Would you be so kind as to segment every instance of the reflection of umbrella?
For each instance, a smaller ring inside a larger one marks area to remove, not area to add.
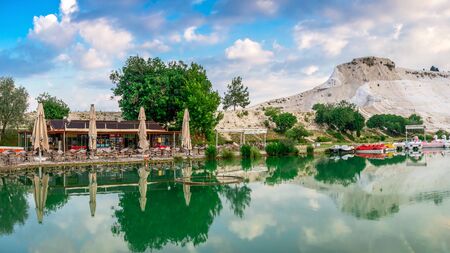
[[[96,203],[97,185],[97,177],[96,172],[90,172],[88,176],[89,176],[89,187],[90,201],[89,201],[91,216],[94,217],[95,215],[96,207]]]
[[[191,138],[190,134],[190,130],[189,121],[190,121],[189,112],[187,108],[186,107],[184,114],[182,126],[182,148],[184,148],[187,150],[192,150]]]
[[[32,146],[34,150],[39,149],[39,156],[41,156],[41,152],[44,151],[48,151],[49,149],[48,137],[46,124],[45,119],[44,109],[42,103],[39,103],[37,111],[37,116],[35,120],[33,130],[31,142],[32,142]]]
[[[34,188],[34,197],[35,203],[38,222],[41,223],[43,222],[44,210],[45,205],[47,197],[48,188],[48,184],[49,178],[48,174],[45,174],[41,179],[40,177],[35,175],[33,180]]]
[[[147,139],[146,124],[146,117],[145,112],[143,107],[141,107],[140,110],[138,120],[139,118],[139,146],[143,151],[144,152],[148,150],[149,148],[149,143]]]
[[[183,185],[183,190],[186,206],[189,206],[191,197],[190,185],[185,183]],[[183,169],[182,174],[185,182],[189,182],[192,174],[192,164],[190,164],[190,166]]]
[[[93,151],[97,149],[97,137],[96,118],[96,114],[94,104],[91,104],[91,106],[89,116],[89,134],[88,132],[89,138],[89,145],[88,145],[90,150]]]
[[[148,171],[143,167],[142,167],[138,170],[139,178],[139,187],[140,197],[139,201],[140,203],[140,207],[143,213],[145,210],[146,203],[147,199],[146,197],[147,191],[147,179],[149,175],[149,171]]]

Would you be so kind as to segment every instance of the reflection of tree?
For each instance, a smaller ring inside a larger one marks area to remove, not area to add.
[[[15,224],[23,225],[25,221],[28,217],[28,204],[25,197],[27,193],[28,187],[21,184],[16,181],[11,181],[7,183],[5,178],[2,178],[2,184],[0,190],[0,235],[5,234],[9,234],[13,233]]]
[[[249,206],[251,201],[251,189],[246,185],[239,186],[237,185],[231,186],[233,185],[224,185],[222,189],[222,192],[227,199],[230,203],[230,206],[236,216],[242,218],[244,214],[245,208]]]
[[[398,155],[396,156],[391,157],[393,158],[379,159],[368,159],[371,164],[377,167],[388,165],[393,165],[403,163],[406,161],[406,156]]]
[[[361,171],[365,168],[366,164],[365,159],[360,157],[354,157],[346,160],[341,159],[336,161],[328,159],[323,159],[319,160],[316,166],[317,173],[314,179],[327,183],[337,183],[341,184],[345,186],[350,184],[356,181],[357,177]]]
[[[305,168],[308,162],[314,159],[311,157],[269,157],[266,161],[266,165],[269,170],[273,170],[270,177],[266,177],[266,183],[270,184],[274,184],[293,179],[298,175],[299,170]]]
[[[211,187],[191,187],[192,198],[188,207],[185,203],[182,185],[175,185],[171,190],[151,189],[159,186],[157,185],[151,185],[147,193],[148,202],[144,212],[142,212],[138,202],[140,196],[138,191],[129,193],[125,193],[119,197],[119,205],[121,209],[115,211],[116,222],[112,228],[112,232],[117,235],[123,235],[129,246],[132,251],[142,252],[149,249],[161,249],[168,243],[184,246],[187,242],[192,242],[195,246],[207,240],[209,228],[213,221],[215,216],[219,214],[222,208],[222,204],[219,197],[219,187],[215,186]]]
[[[69,199],[69,195],[67,193],[63,192],[59,192],[55,189],[49,188],[49,192],[46,200],[45,207],[46,213],[49,213],[54,212],[61,208],[66,204],[67,204]]]

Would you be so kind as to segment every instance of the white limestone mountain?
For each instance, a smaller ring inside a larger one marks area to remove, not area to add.
[[[317,103],[332,103],[344,100],[351,102],[357,105],[363,115],[367,118],[375,114],[382,114],[387,113],[408,116],[413,113],[419,114],[424,118],[426,126],[430,129],[445,129],[450,130],[450,72],[420,71],[397,67],[394,62],[386,58],[370,57],[356,58],[350,62],[339,65],[335,68],[330,78],[324,83],[310,90],[292,96],[271,100],[257,105],[250,108],[258,110],[264,107],[278,107],[290,112],[304,112],[311,111],[313,105]]]

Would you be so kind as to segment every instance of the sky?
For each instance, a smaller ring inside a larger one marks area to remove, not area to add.
[[[375,56],[391,58],[399,66],[416,69],[430,68],[432,64],[444,70],[450,70],[450,1],[442,0],[309,0],[150,0],[24,0],[18,1],[0,0],[0,76],[12,76],[18,85],[26,87],[30,95],[30,111],[36,107],[35,97],[44,92],[62,98],[73,111],[86,111],[93,102],[98,110],[107,111],[118,110],[117,98],[111,98],[113,85],[109,79],[111,71],[121,69],[128,56],[158,57],[166,61],[181,60],[187,62],[196,62],[204,66],[215,90],[222,95],[233,77],[242,76],[244,85],[249,87],[252,104],[305,91],[327,80],[336,65],[358,57]]]

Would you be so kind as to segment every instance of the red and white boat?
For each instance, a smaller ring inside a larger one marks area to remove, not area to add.
[[[359,146],[355,149],[356,151],[356,153],[367,154],[381,154],[385,153],[385,149],[387,148],[385,144],[364,144]]]

